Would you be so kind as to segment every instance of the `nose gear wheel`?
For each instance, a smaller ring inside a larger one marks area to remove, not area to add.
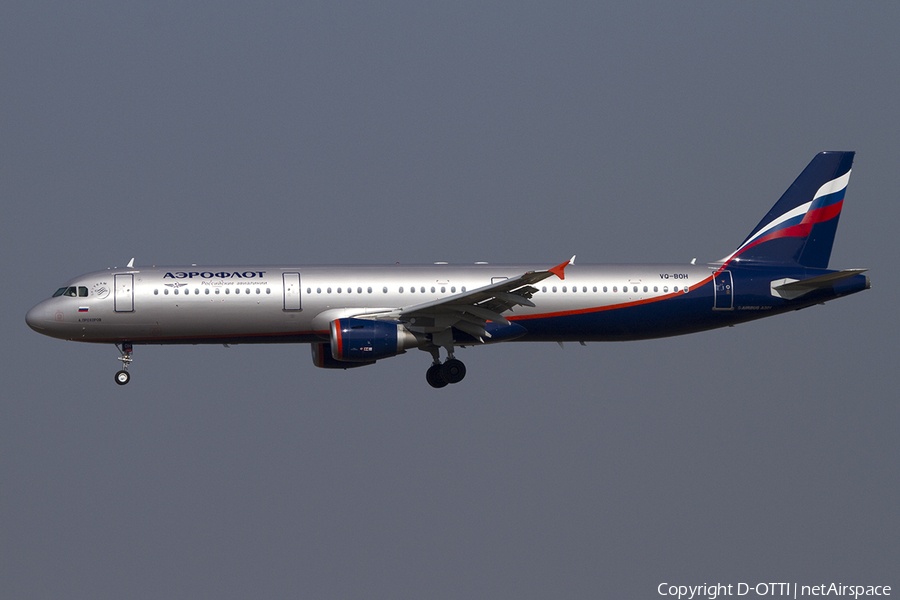
[[[117,358],[122,362],[122,369],[116,372],[115,377],[115,382],[119,385],[126,385],[130,380],[130,375],[128,372],[128,368],[133,359],[131,355],[133,350],[132,343],[130,342],[124,342],[120,349],[117,343],[116,347],[122,352],[122,355]]]

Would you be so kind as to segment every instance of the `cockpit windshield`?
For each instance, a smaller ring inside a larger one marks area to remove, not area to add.
[[[54,293],[52,297],[64,296],[73,297],[88,297],[88,288],[84,286],[70,286],[60,288]]]

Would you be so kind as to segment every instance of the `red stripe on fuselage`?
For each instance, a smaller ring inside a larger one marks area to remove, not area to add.
[[[666,300],[683,295],[687,292],[682,291],[680,292],[674,292],[661,296],[623,303],[604,306],[536,314],[528,315],[510,316],[506,318],[510,321],[513,321],[546,318],[566,316],[584,314],[626,308]],[[698,288],[713,280],[713,275],[692,286],[688,286],[688,292]],[[724,269],[719,269],[717,273]]]

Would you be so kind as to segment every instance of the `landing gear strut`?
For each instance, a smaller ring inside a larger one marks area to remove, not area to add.
[[[132,343],[130,342],[124,342],[121,348],[117,345],[122,355],[117,358],[122,362],[122,369],[116,372],[115,377],[115,382],[119,385],[126,385],[130,380],[130,375],[127,370],[129,365],[133,360],[131,355],[133,350]]]
[[[452,352],[452,345],[448,350],[448,359],[442,363],[440,361],[439,348],[435,346],[428,350],[432,354],[433,362],[426,372],[426,380],[433,388],[441,388],[447,385],[460,382],[465,376],[466,372],[466,368],[463,362],[455,358]]]

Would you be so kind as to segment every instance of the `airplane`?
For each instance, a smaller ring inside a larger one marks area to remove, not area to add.
[[[367,266],[225,266],[135,267],[133,258],[125,267],[90,273],[72,279],[27,312],[26,323],[37,333],[66,340],[117,345],[122,365],[114,379],[119,386],[129,383],[133,345],[310,343],[314,366],[330,369],[362,367],[416,348],[431,354],[432,360],[425,380],[435,389],[460,382],[466,374],[465,364],[454,356],[456,348],[514,341],[574,342],[639,340],[680,335],[738,324],[822,303],[872,287],[864,269],[829,270],[828,265],[855,152],[822,152],[816,156],[734,252],[713,263],[583,265],[571,259],[549,268],[532,265],[450,264]]]

